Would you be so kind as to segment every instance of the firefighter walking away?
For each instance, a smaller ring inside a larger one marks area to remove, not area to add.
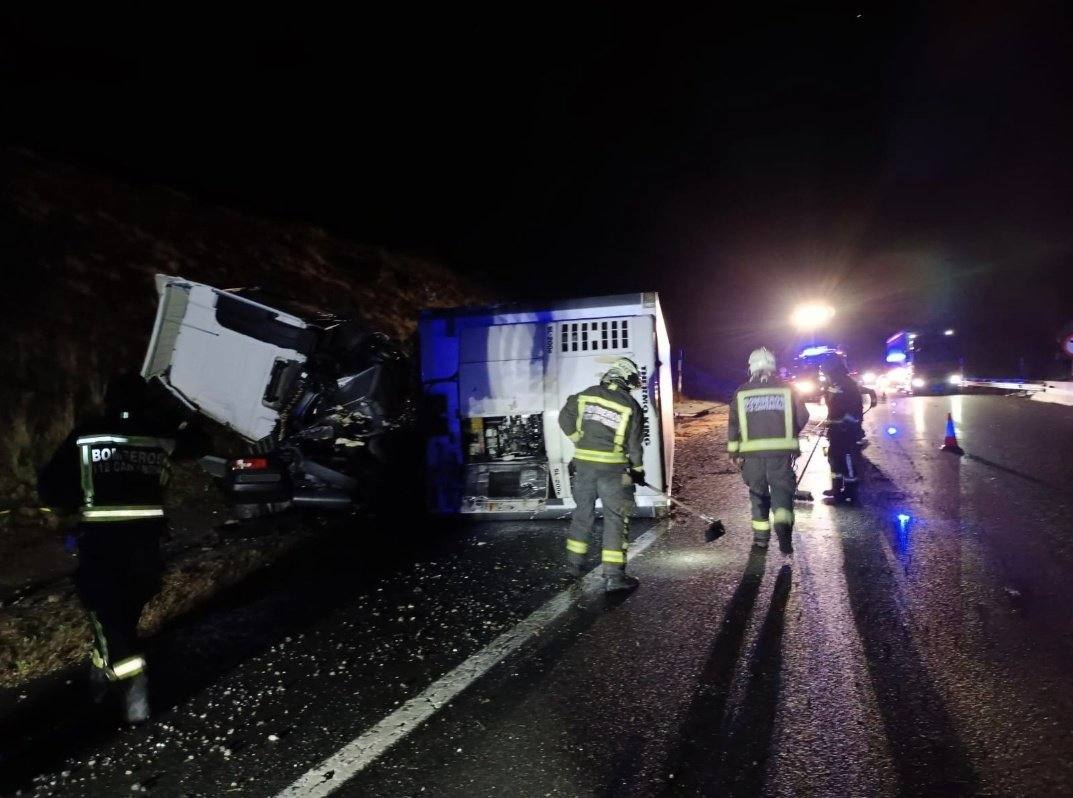
[[[628,358],[619,358],[608,370],[598,384],[568,398],[559,415],[560,427],[575,445],[572,467],[574,474],[573,494],[576,505],[566,543],[568,563],[572,574],[581,575],[589,550],[595,523],[595,504],[598,497],[602,502],[604,518],[601,554],[605,591],[610,592],[629,590],[637,586],[639,580],[625,573],[627,553],[629,517],[634,510],[635,485],[644,484],[643,451],[643,410],[629,392],[641,388],[640,373],[635,362]]]
[[[91,687],[95,701],[100,702],[112,691],[122,696],[126,721],[143,723],[149,716],[147,661],[135,630],[144,605],[160,588],[162,572],[159,543],[165,530],[163,496],[174,439],[160,435],[162,426],[149,422],[146,384],[138,374],[122,374],[109,381],[101,416],[77,427],[59,449],[41,475],[40,492],[46,503],[79,513],[76,535],[79,566],[75,578],[76,590],[89,615],[93,636]]]
[[[794,521],[793,500],[795,485],[794,464],[800,452],[798,436],[810,418],[804,401],[795,395],[791,387],[776,376],[775,356],[765,348],[758,348],[749,355],[749,380],[736,390],[730,404],[728,428],[728,452],[741,471],[743,479],[749,489],[754,545],[760,548],[768,547],[773,521],[781,552],[792,552],[792,533]]]

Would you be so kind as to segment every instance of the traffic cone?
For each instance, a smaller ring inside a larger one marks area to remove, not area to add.
[[[959,456],[964,455],[964,451],[958,444],[956,435],[954,422],[952,418],[952,414],[948,413],[944,443],[941,448],[942,451],[953,453]]]

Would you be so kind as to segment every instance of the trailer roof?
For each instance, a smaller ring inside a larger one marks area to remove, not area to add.
[[[642,292],[598,297],[576,298],[539,302],[505,303],[481,306],[466,306],[454,308],[433,308],[421,310],[420,319],[453,318],[493,316],[508,316],[563,311],[578,311],[626,306],[658,308],[658,292]]]

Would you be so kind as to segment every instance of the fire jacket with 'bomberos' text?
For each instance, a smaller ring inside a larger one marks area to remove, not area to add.
[[[627,391],[612,384],[600,384],[568,397],[559,415],[559,426],[575,445],[574,459],[583,462],[614,467],[630,466],[635,469],[643,468],[643,436],[644,422],[642,409]]]
[[[782,456],[800,453],[798,436],[810,417],[804,401],[793,393],[791,386],[775,377],[764,379],[753,379],[739,387],[735,392],[730,404],[728,428],[728,453],[741,456]]]

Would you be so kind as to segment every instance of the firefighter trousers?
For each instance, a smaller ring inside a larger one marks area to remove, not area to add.
[[[596,520],[595,503],[598,497],[602,501],[604,518],[601,557],[605,574],[625,570],[628,539],[629,516],[634,512],[634,485],[624,467],[606,467],[575,460],[575,473],[573,495],[576,504],[566,543],[568,558],[573,564],[580,566],[588,554]]]
[[[793,499],[796,482],[791,455],[781,456],[745,456],[742,468],[742,477],[749,490],[751,506],[752,527],[755,532],[771,532],[771,517],[777,526],[792,530],[794,520]]]
[[[829,442],[828,459],[834,484],[843,486],[846,492],[855,495],[862,471],[863,460],[858,442],[860,438],[860,426],[853,424],[831,424],[827,434]]]
[[[160,540],[164,527],[162,521],[139,521],[85,523],[80,526],[78,545],[79,566],[75,578],[76,588],[81,601],[89,614],[94,638],[93,662],[111,681],[131,678],[142,673],[146,666],[135,630],[144,605],[160,589],[162,570],[160,555]]]

